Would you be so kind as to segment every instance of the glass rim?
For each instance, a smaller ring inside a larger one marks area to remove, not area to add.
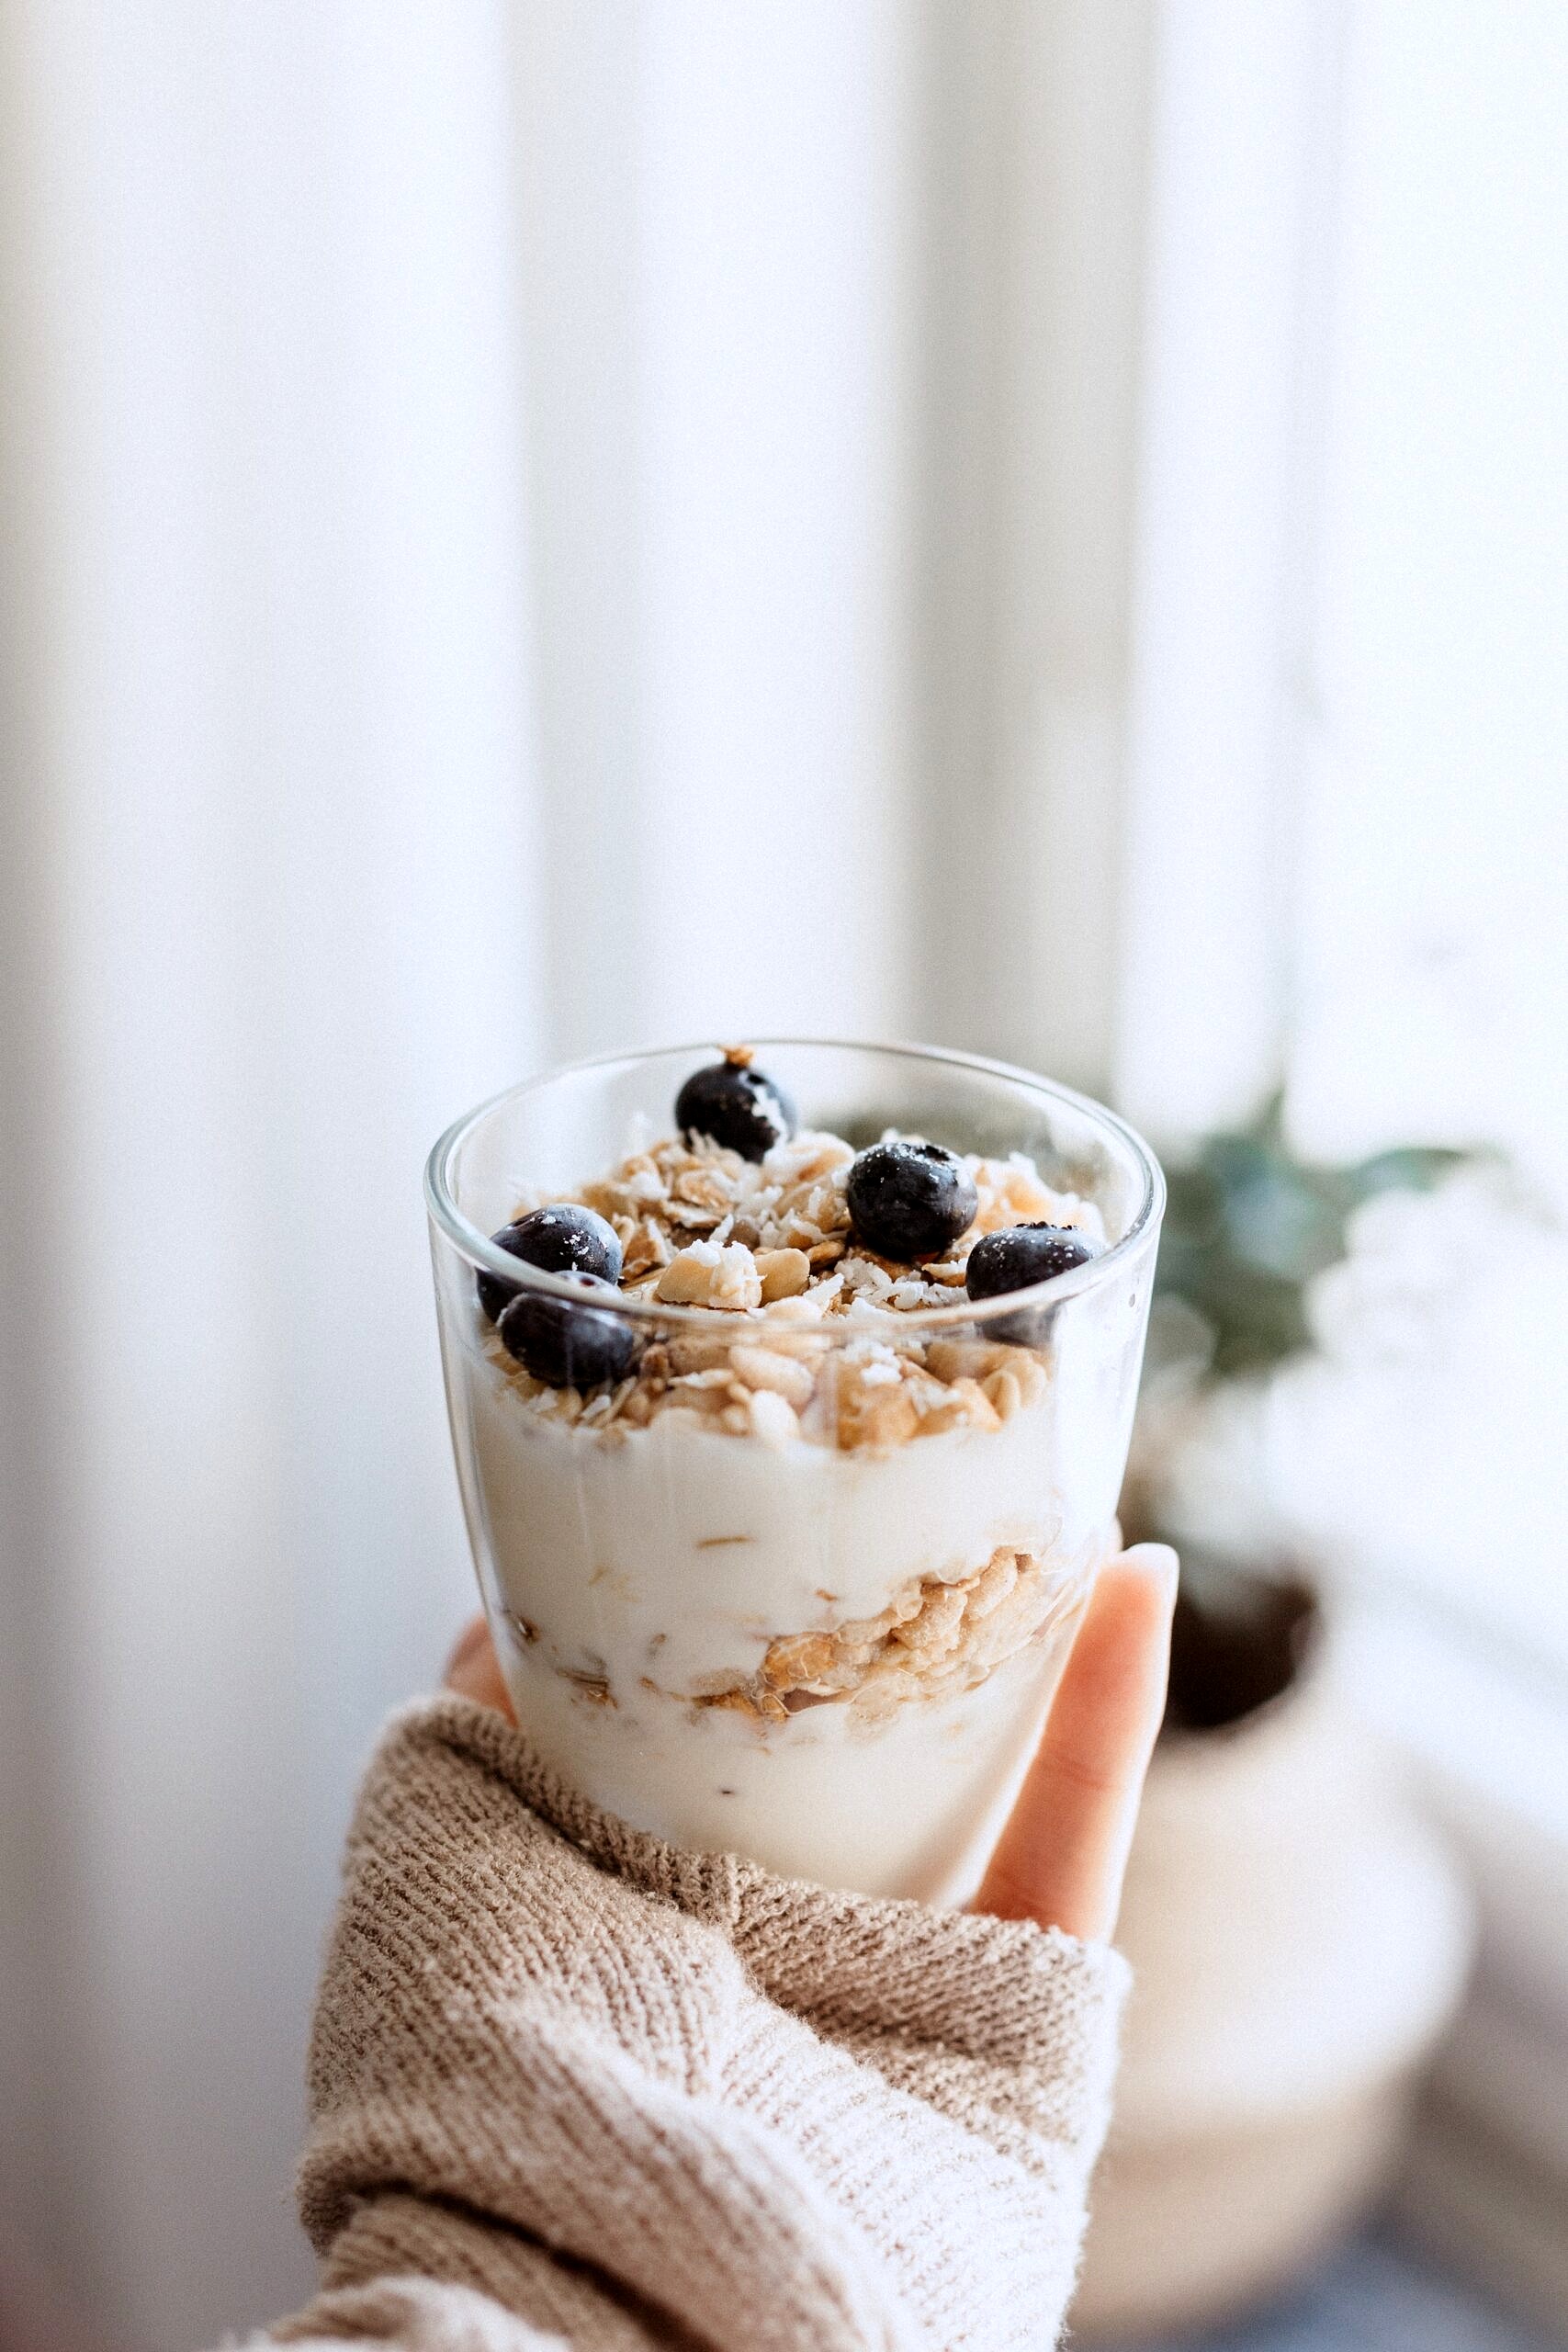
[[[748,1040],[761,1058],[774,1047],[873,1053],[912,1061],[935,1062],[1010,1082],[1075,1111],[1126,1148],[1143,1179],[1143,1195],[1124,1234],[1097,1256],[1046,1280],[978,1302],[961,1293],[951,1306],[887,1310],[899,1328],[919,1332],[992,1323],[1024,1307],[1054,1305],[1100,1286],[1122,1267],[1161,1220],[1167,1188],[1158,1160],[1140,1134],[1109,1107],[1074,1089],[1000,1060],[936,1046],[879,1040],[773,1036]],[[500,1091],[456,1119],[439,1136],[424,1162],[424,1193],[429,1218],[476,1270],[491,1272],[514,1287],[583,1304],[583,1287],[503,1251],[458,1209],[447,1176],[456,1154],[476,1126],[503,1105],[580,1074],[719,1049],[709,1040],[611,1053],[557,1066]],[[716,1324],[757,1327],[763,1311],[670,1304],[608,1290],[591,1298],[594,1312],[620,1315],[638,1325],[713,1329]]]

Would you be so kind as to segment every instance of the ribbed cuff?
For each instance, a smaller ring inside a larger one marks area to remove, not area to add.
[[[525,1736],[496,1711],[447,1693],[401,1709],[387,1726],[378,1760],[404,1747],[441,1746],[468,1757],[507,1783],[525,1804],[598,1865],[726,1933],[760,1991],[825,2032],[882,2032],[1000,2065],[1067,2065],[1096,2076],[1113,2066],[1117,2025],[1131,1979],[1127,1963],[1110,1945],[1082,1941],[1055,1928],[822,1888],[778,1877],[738,1855],[694,1853],[637,1829],[591,1803],[542,1761]]]

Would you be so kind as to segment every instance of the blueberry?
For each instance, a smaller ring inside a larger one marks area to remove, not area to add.
[[[492,1243],[520,1260],[551,1272],[584,1272],[617,1283],[622,1264],[622,1249],[612,1226],[595,1212],[578,1204],[569,1203],[543,1206],[491,1235]],[[518,1286],[490,1272],[479,1272],[475,1282],[481,1309],[491,1322],[498,1321],[507,1304],[518,1295]]]
[[[1096,1246],[1075,1229],[1033,1221],[983,1236],[974,1246],[966,1264],[966,1289],[972,1300],[988,1299],[1042,1283],[1086,1262],[1099,1253]],[[986,1330],[998,1339],[1022,1345],[1040,1345],[1045,1339],[1049,1309],[1024,1312],[988,1322]]]
[[[631,1367],[640,1347],[637,1331],[626,1318],[547,1295],[523,1291],[504,1308],[497,1329],[505,1349],[535,1376],[553,1386],[589,1389],[621,1379]],[[569,1271],[563,1278],[586,1292],[616,1295],[611,1283],[592,1273]]]
[[[797,1123],[794,1103],[779,1086],[743,1057],[732,1054],[720,1062],[698,1069],[683,1084],[675,1102],[675,1116],[678,1128],[688,1136],[701,1135],[754,1162],[761,1162],[769,1149],[795,1134]]]
[[[967,1229],[978,1209],[976,1187],[958,1158],[940,1146],[905,1139],[877,1144],[858,1155],[848,1174],[846,1197],[856,1238],[877,1254],[902,1262],[939,1256]]]

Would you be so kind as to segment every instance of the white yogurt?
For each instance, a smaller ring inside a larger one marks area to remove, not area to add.
[[[966,1426],[877,1452],[795,1441],[779,1448],[671,1416],[604,1438],[533,1411],[486,1349],[477,1315],[447,1363],[453,1415],[468,1422],[457,1448],[476,1555],[517,1716],[549,1763],[597,1802],[640,1826],[691,1848],[743,1850],[781,1873],[873,1893],[957,1901],[968,1894],[1027,1765],[1103,1539],[1111,1504],[1100,1499],[1096,1522],[1063,1524],[1055,1389],[994,1430]],[[691,1703],[693,1695],[750,1679],[773,1639],[875,1616],[911,1580],[972,1576],[1002,1546],[1043,1557],[1061,1570],[1060,1604],[1032,1645],[966,1692],[906,1702],[875,1723],[843,1702],[812,1706],[780,1724]]]

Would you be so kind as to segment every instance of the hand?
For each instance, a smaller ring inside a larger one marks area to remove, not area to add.
[[[1109,1939],[1113,1930],[1144,1781],[1163,1711],[1177,1575],[1176,1555],[1164,1545],[1142,1544],[1109,1561],[1099,1575],[1023,1789],[990,1860],[973,1908],[996,1917],[1031,1919],[1088,1940]],[[446,1687],[512,1717],[513,1712],[487,1628],[481,1618],[466,1629],[446,1668]]]

